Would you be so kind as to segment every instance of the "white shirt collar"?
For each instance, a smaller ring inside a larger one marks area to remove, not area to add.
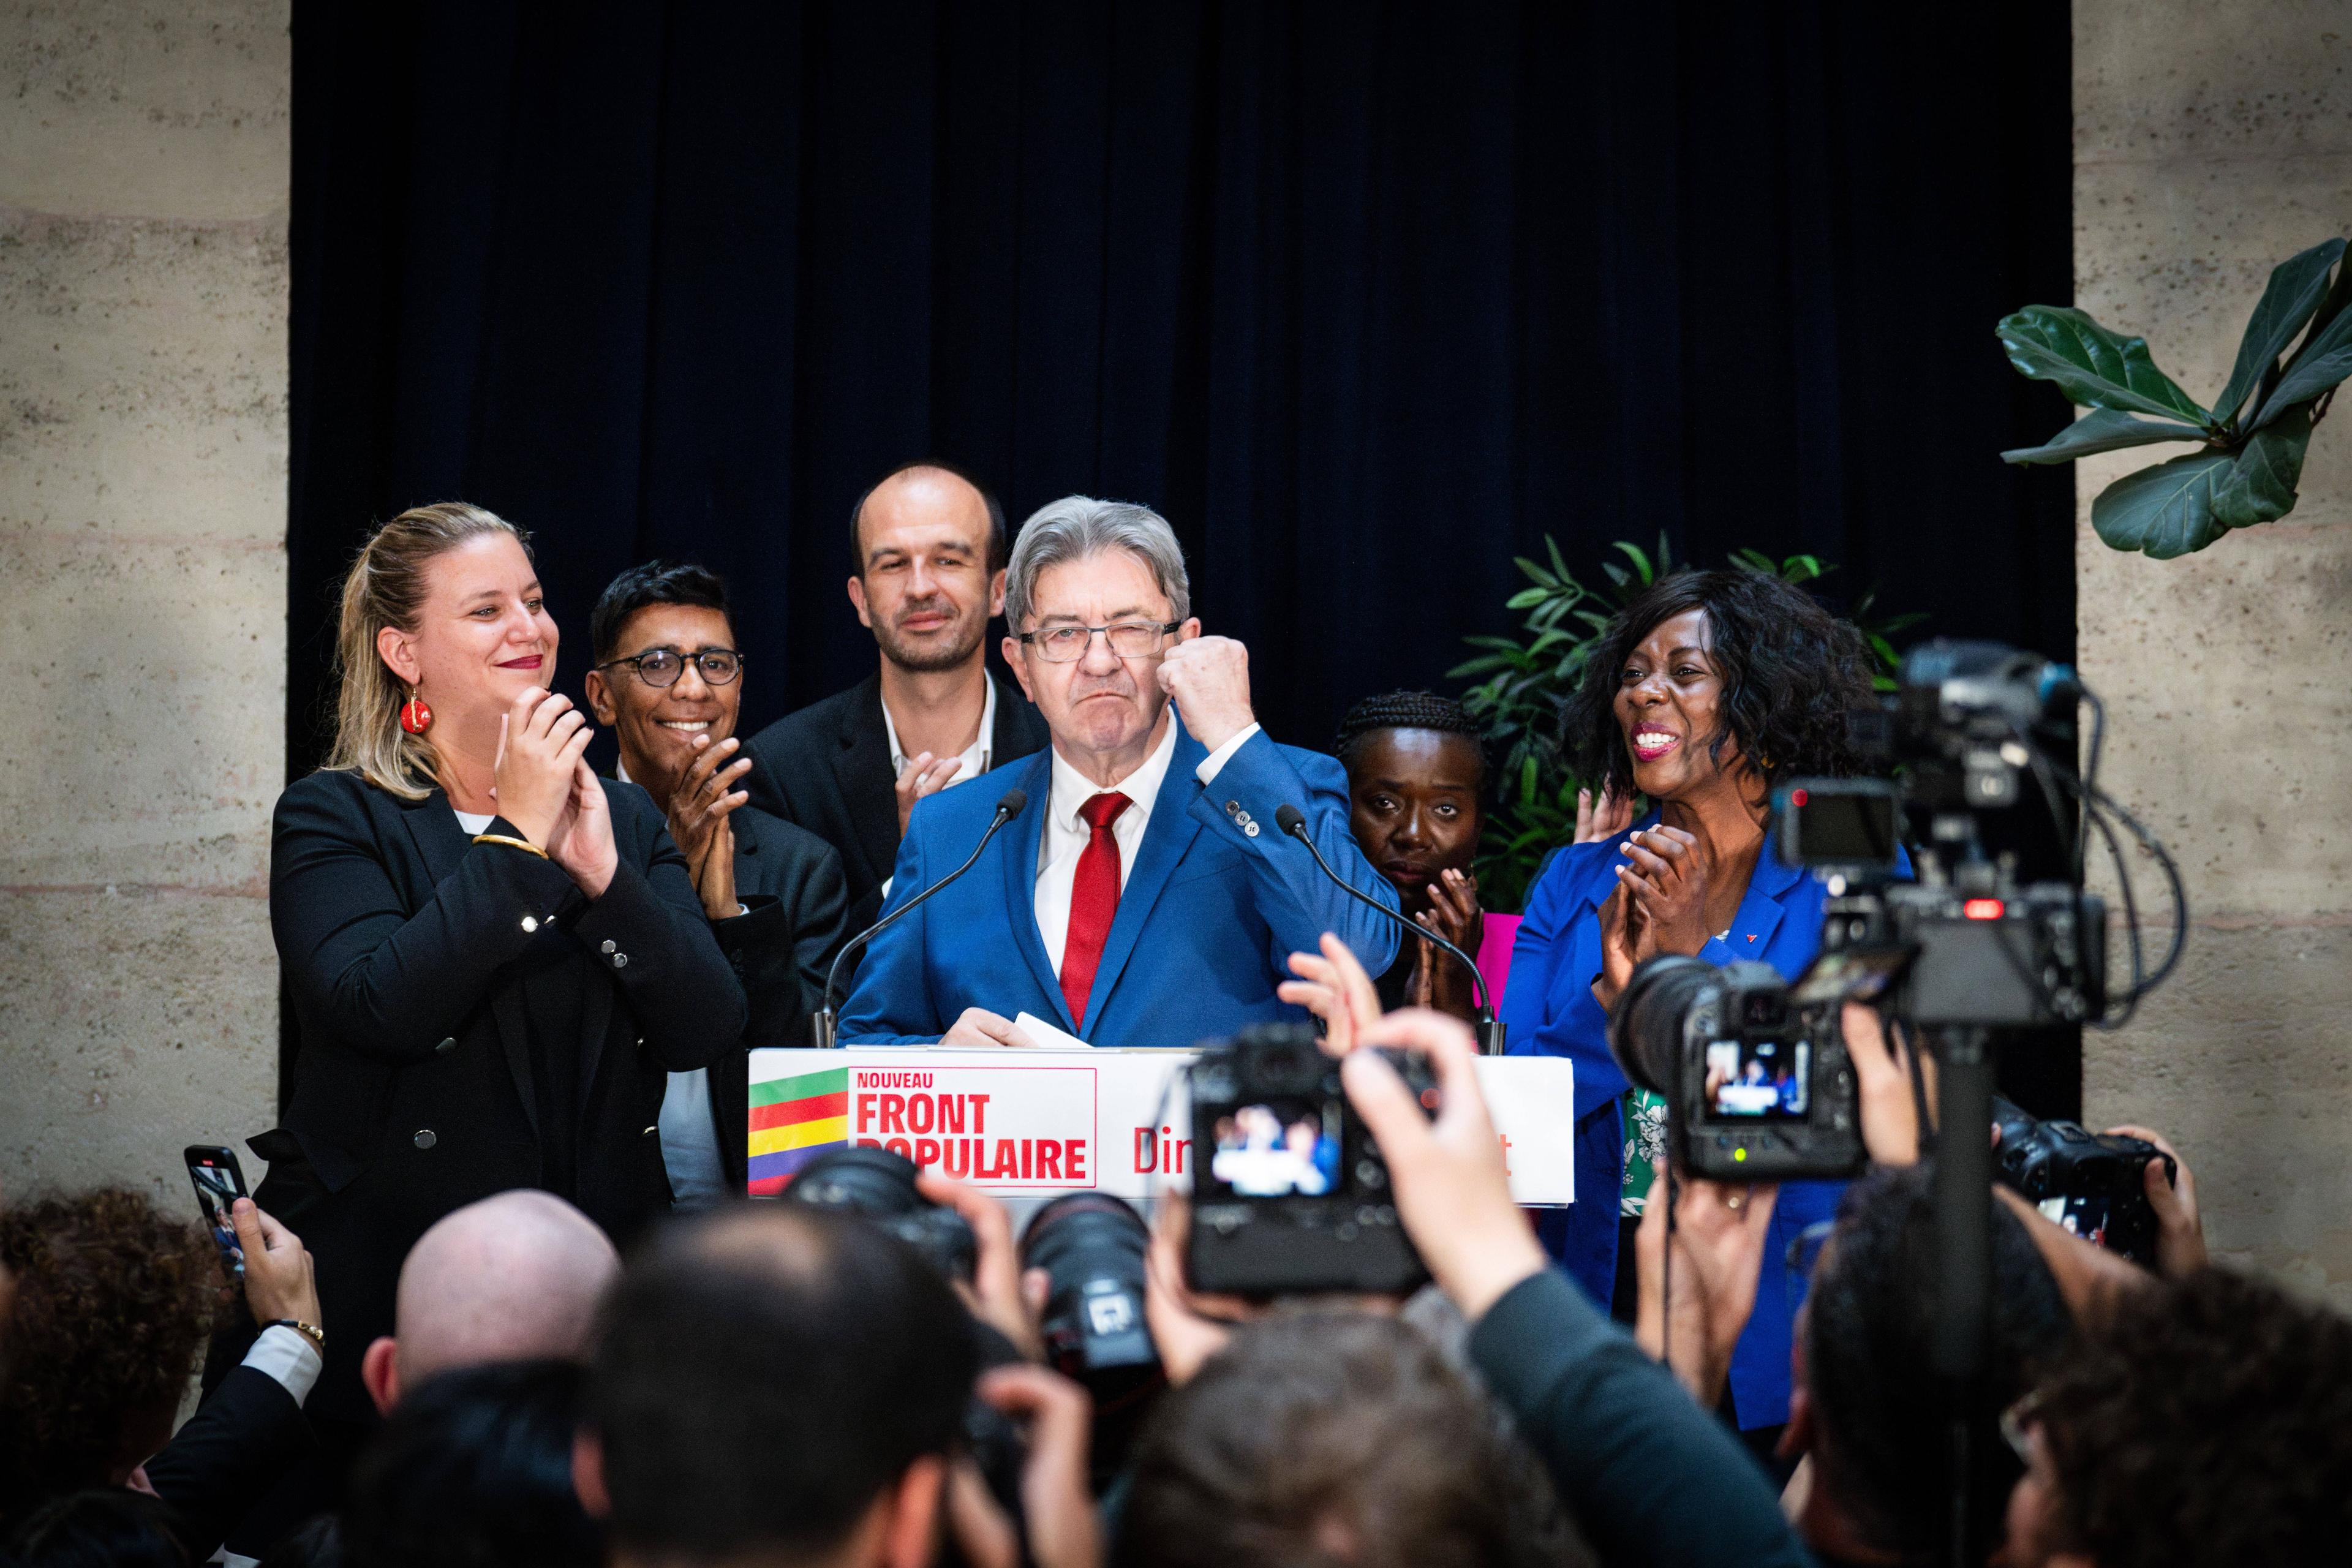
[[[1136,770],[1107,789],[1125,795],[1133,804],[1121,814],[1121,823],[1130,816],[1139,821],[1148,818],[1171,764],[1178,724],[1171,711],[1160,742]],[[1053,822],[1071,831],[1087,832],[1077,813],[1086,802],[1107,788],[1088,779],[1065,759],[1056,747],[1052,749],[1050,806]]]
[[[961,783],[990,770],[997,699],[996,681],[983,670],[984,701],[975,742],[959,756],[965,764],[952,782]],[[882,705],[893,775],[902,773],[908,762],[886,700]]]

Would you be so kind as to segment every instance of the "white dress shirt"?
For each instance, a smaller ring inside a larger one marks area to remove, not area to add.
[[[957,757],[962,765],[948,783],[960,784],[990,770],[997,696],[995,680],[983,677],[985,696],[975,741]],[[909,759],[904,752],[887,700],[882,703],[893,777],[902,774]]]
[[[1054,971],[1059,976],[1066,944],[1075,877],[1079,858],[1091,840],[1092,830],[1078,813],[1085,804],[1106,789],[1085,777],[1055,749],[1051,760],[1051,782],[1045,829],[1041,836],[1034,908],[1039,931]],[[1119,853],[1120,889],[1124,889],[1172,758],[1177,726],[1171,716],[1160,742],[1137,769],[1108,790],[1127,795],[1131,803],[1109,826]],[[1211,783],[1229,759],[1261,727],[1254,722],[1207,756],[1194,772],[1203,784]]]
[[[960,753],[957,760],[962,764],[942,788],[965,782],[989,771],[992,759],[992,736],[997,698],[995,679],[983,677],[984,700],[975,742]],[[909,760],[904,752],[886,700],[882,702],[893,781],[903,774]],[[888,899],[896,873],[882,881],[879,890],[885,900]]]

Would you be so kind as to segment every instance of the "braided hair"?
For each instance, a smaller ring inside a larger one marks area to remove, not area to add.
[[[1364,737],[1377,731],[1394,730],[1421,730],[1468,737],[1479,755],[1479,790],[1486,788],[1488,772],[1483,731],[1461,702],[1426,691],[1399,690],[1361,700],[1349,710],[1339,724],[1332,752],[1345,766],[1350,763],[1350,752]]]

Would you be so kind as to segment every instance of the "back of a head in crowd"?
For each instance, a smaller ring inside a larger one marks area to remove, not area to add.
[[[121,1188],[101,1188],[70,1197],[48,1197],[0,1212],[0,1265],[15,1277],[14,1300],[5,1328],[6,1377],[0,1386],[0,1523],[21,1521],[43,1501],[82,1489],[118,1483],[164,1444],[202,1345],[220,1314],[226,1293],[214,1243],[196,1224],[169,1216],[146,1194]]]
[[[1932,1165],[1879,1171],[1847,1190],[1814,1272],[1804,1309],[1801,1379],[1792,1402],[1791,1431],[1813,1457],[1818,1507],[1833,1507],[1851,1542],[1906,1561],[1937,1560],[1948,1538],[1950,1509],[1942,1384],[1934,1368],[1935,1321],[1944,1277],[1937,1232]],[[2019,1468],[1999,1436],[1999,1415],[2063,1355],[2073,1331],[2064,1300],[2023,1225],[1990,1197],[1993,1271],[1989,1371],[1971,1412],[1972,1509],[1984,1540],[1995,1539]],[[1806,1522],[1818,1534],[1819,1517]]]
[[[619,1272],[619,1259],[608,1237],[587,1215],[552,1194],[519,1188],[468,1205],[434,1224],[412,1248],[398,1276],[394,1336],[369,1347],[362,1373],[380,1409],[389,1411],[405,1389],[450,1368],[502,1361],[557,1357],[585,1359],[599,1299]]]
[[[404,1568],[430,1563],[439,1568],[593,1568],[600,1561],[600,1538],[572,1489],[572,1450],[584,1368],[571,1360],[545,1360],[479,1365],[444,1373],[415,1385],[370,1441],[354,1466],[340,1538],[343,1561],[356,1568]]]
[[[944,1281],[912,1247],[849,1216],[804,1208],[754,1205],[672,1225],[633,1258],[603,1312],[584,1406],[582,1494],[604,1519],[617,1562],[818,1561],[941,1475],[977,1376],[978,1353],[972,1321]],[[935,1492],[922,1504],[927,1531],[938,1510]]]
[[[2181,1279],[2121,1294],[2028,1405],[2034,1468],[2010,1511],[2010,1560],[2024,1563],[2072,1561],[2099,1568],[2219,1568],[2222,1566],[2340,1563],[2352,1554],[2352,1320],[2256,1279],[2210,1268]]]
[[[35,1512],[11,1533],[0,1559],[13,1568],[189,1568],[191,1559],[176,1532],[173,1512],[154,1496],[115,1486],[74,1493],[53,1500]]]
[[[1498,1426],[1496,1415],[1419,1331],[1391,1317],[1304,1312],[1244,1327],[1194,1378],[1162,1399],[1136,1449],[1115,1559],[1121,1568],[1515,1568],[1591,1563],[1537,1461]]]

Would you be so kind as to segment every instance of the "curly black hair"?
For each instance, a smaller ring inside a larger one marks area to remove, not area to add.
[[[1400,690],[1363,699],[1350,708],[1342,720],[1333,743],[1333,755],[1345,765],[1349,763],[1351,752],[1365,736],[1385,730],[1411,729],[1461,735],[1471,741],[1479,756],[1479,789],[1485,788],[1489,770],[1482,730],[1461,702],[1423,690]]]
[[[2246,1276],[2211,1268],[2185,1279],[2127,1293],[2040,1391],[2034,1413],[2056,1478],[2055,1505],[2065,1542],[2106,1568],[2338,1562],[2352,1536],[2352,1320]]]
[[[1705,612],[1711,632],[1710,653],[1723,679],[1719,729],[1706,739],[1710,755],[1719,760],[1728,742],[1769,782],[1782,776],[1849,776],[1867,771],[1848,733],[1847,714],[1873,701],[1873,668],[1868,646],[1855,626],[1832,616],[1803,590],[1767,574],[1745,569],[1683,570],[1666,575],[1643,592],[1612,618],[1588,657],[1580,685],[1564,704],[1560,728],[1582,775],[1602,781],[1622,798],[1635,795],[1630,753],[1613,706],[1630,654],[1659,624],[1693,610]]]
[[[215,1245],[202,1226],[168,1216],[146,1194],[121,1187],[103,1187],[72,1196],[51,1196],[0,1213],[0,1259],[16,1278],[15,1301],[5,1327],[7,1374],[0,1385],[0,1519],[17,1520],[46,1500],[110,1481],[131,1418],[159,1411],[166,1417],[187,1385],[199,1350],[217,1321],[226,1294]]]

